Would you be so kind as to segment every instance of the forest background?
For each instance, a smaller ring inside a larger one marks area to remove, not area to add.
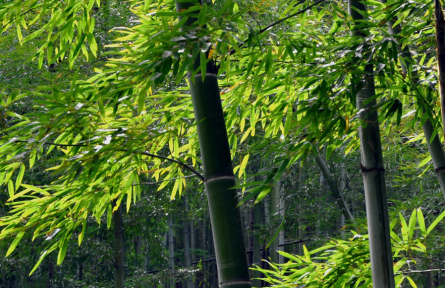
[[[263,278],[252,282],[254,287],[264,287],[273,283],[290,287],[296,283],[314,287],[372,287],[367,221],[383,236],[382,247],[390,242],[393,251],[382,249],[391,280],[384,287],[440,287],[445,285],[441,271],[444,263],[443,203],[445,192],[445,163],[437,68],[435,13],[438,1],[280,1],[206,1],[202,4],[174,1],[102,1],[8,0],[0,3],[1,34],[0,41],[0,151],[1,217],[0,252],[8,257],[0,259],[0,287],[216,287],[229,274],[218,274],[218,247],[244,242],[246,253],[236,253],[240,265],[261,267],[240,279]],[[203,138],[199,130],[208,117],[199,116],[198,91],[213,91],[214,87],[198,88],[213,78],[220,93],[208,93],[221,98],[227,141],[221,149],[212,137]],[[227,183],[225,203],[231,204],[238,193],[241,227],[235,212],[236,203],[217,216],[212,211],[212,190],[209,173],[223,167],[237,177],[235,190]],[[235,216],[230,225],[214,221]],[[216,149],[205,159],[204,147]],[[226,144],[231,164],[223,159]],[[280,269],[260,259],[283,264]],[[370,195],[379,195],[380,201],[372,202]],[[234,237],[212,237],[226,233]]]

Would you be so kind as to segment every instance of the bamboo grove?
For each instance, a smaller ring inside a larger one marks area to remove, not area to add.
[[[148,180],[158,183],[157,191],[168,189],[171,201],[183,197],[192,177],[205,188],[210,214],[220,287],[252,287],[239,208],[253,201],[259,208],[260,203],[273,196],[285,177],[314,157],[333,194],[346,225],[353,225],[355,220],[326,162],[337,153],[348,156],[360,149],[361,158],[356,170],[362,172],[368,223],[369,245],[345,247],[369,252],[374,287],[395,287],[408,277],[396,272],[408,259],[395,263],[392,245],[395,223],[390,222],[386,191],[384,150],[393,145],[383,141],[396,130],[399,135],[418,128],[421,132],[407,140],[405,144],[426,142],[428,151],[417,166],[435,170],[443,198],[445,194],[445,160],[437,67],[441,48],[436,43],[436,18],[443,14],[439,1],[347,1],[324,0],[302,2],[297,0],[239,1],[131,0],[122,4],[129,14],[121,14],[123,26],[106,28],[104,32],[96,29],[100,11],[109,3],[99,0],[11,0],[0,3],[1,37],[16,37],[22,45],[38,47],[28,60],[43,69],[65,65],[69,73],[52,74],[49,83],[28,90],[6,87],[1,95],[0,126],[0,185],[8,196],[9,213],[0,219],[1,239],[13,239],[5,256],[12,254],[25,234],[47,239],[32,274],[50,253],[57,251],[57,265],[64,261],[70,238],[77,236],[79,246],[83,242],[89,216],[99,223],[104,216],[108,228],[114,227],[116,247],[123,247],[122,215],[138,203],[145,192],[141,183]],[[443,216],[427,229],[420,210],[414,210],[408,224],[403,225],[404,242],[420,245],[411,238],[416,224],[425,238]],[[51,163],[45,170],[51,175],[51,181],[42,185],[28,180],[28,175],[42,162]],[[264,275],[285,275],[286,269],[266,270],[258,268]],[[356,278],[352,285],[372,285],[368,278]],[[123,269],[123,255],[116,255],[115,270]],[[18,107],[28,101],[33,108],[22,112]],[[123,275],[116,277],[116,287],[124,287]],[[347,244],[333,240],[326,249]],[[258,155],[264,158],[263,163],[252,160]],[[90,73],[80,73],[87,66]]]

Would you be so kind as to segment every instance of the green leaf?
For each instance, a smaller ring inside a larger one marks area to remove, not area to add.
[[[207,62],[207,56],[206,52],[201,51],[200,54],[200,63],[201,73],[202,81],[204,82],[206,74]]]
[[[45,250],[41,255],[38,261],[29,274],[30,277],[40,265],[43,260],[48,253],[48,250]]]
[[[49,42],[47,48],[47,59],[48,63],[51,63],[52,62],[53,50],[54,50],[53,47],[53,43],[51,42]]]
[[[399,212],[399,216],[401,223],[402,237],[405,243],[406,242],[408,241],[408,226],[402,214],[400,213]]]
[[[79,233],[78,241],[78,245],[80,246],[83,240],[85,233],[86,227],[87,221],[86,223],[86,219],[87,218],[83,219],[82,224],[82,230],[80,234]]]
[[[15,249],[23,237],[25,233],[25,231],[23,231],[18,233],[13,241],[10,246],[6,253],[6,256],[4,257],[8,257]]]
[[[131,186],[127,191],[127,199],[126,206],[127,212],[128,214],[131,205],[132,191]]]
[[[420,208],[418,208],[417,215],[419,226],[419,228],[423,236],[426,236],[426,230],[424,218],[423,214]]]
[[[268,51],[266,56],[265,71],[267,75],[267,76],[271,76],[272,60],[273,60],[272,53],[272,48],[270,47],[269,46]]]
[[[29,164],[29,165],[30,170],[33,166],[35,162],[36,158],[36,156],[37,152],[35,148],[33,149],[32,149],[30,153]],[[53,145],[52,147],[54,147]]]
[[[15,187],[16,192],[19,188],[22,182],[25,170],[25,165],[22,163],[20,167],[20,170],[18,175],[16,179],[15,186]]]
[[[9,196],[10,198],[14,197],[14,185],[12,181],[13,180],[9,180],[8,183],[8,190]]]
[[[437,225],[445,216],[445,211],[443,211],[433,222],[428,228],[426,232],[426,233],[425,237],[430,234],[430,233]]]
[[[415,228],[415,226],[417,218],[417,209],[414,209],[412,213],[409,221],[409,225],[408,228],[409,228],[408,232],[409,240],[412,240],[412,238]]]
[[[23,38],[21,29],[19,24],[17,24],[17,32],[18,38],[20,42],[21,44],[23,39]]]
[[[407,262],[407,258],[403,258],[397,262],[394,266],[393,269],[394,269],[394,273],[395,273],[400,270],[400,268],[404,266],[406,263]]]
[[[266,249],[269,248],[269,247],[279,234],[285,223],[285,219],[284,217],[281,223],[276,232],[270,240],[266,246]]]
[[[417,286],[415,282],[408,276],[407,275],[406,280],[407,278],[412,287],[417,288]]]
[[[250,154],[246,154],[248,155],[245,155],[240,165],[239,172],[239,178],[241,178],[245,171],[245,169],[247,165]]]
[[[201,9],[198,17],[198,23],[200,26],[204,26],[206,21],[207,6],[207,4],[204,4]]]
[[[275,185],[280,180],[282,175],[287,167],[290,161],[290,159],[285,159],[281,164],[274,177],[273,184]]]
[[[60,265],[63,261],[65,257],[67,249],[68,243],[68,239],[65,239],[60,242],[60,247],[57,260],[57,264]]]
[[[427,157],[419,163],[418,167],[420,168],[421,167],[425,165],[432,159],[430,154],[427,154]]]
[[[176,198],[175,197],[179,187],[179,183],[181,180],[182,179],[179,179],[175,180],[175,182],[172,192],[170,199],[172,200]]]
[[[107,229],[110,229],[112,220],[112,214],[113,214],[112,210],[112,206],[109,202],[107,209]]]

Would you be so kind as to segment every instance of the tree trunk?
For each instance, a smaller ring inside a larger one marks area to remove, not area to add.
[[[422,127],[426,140],[429,152],[432,158],[434,168],[438,178],[442,194],[445,198],[445,156],[439,136],[435,135],[434,139],[431,140],[434,128],[430,120],[428,118],[422,126]],[[414,62],[411,56],[408,46],[404,46],[406,47],[399,53],[400,57],[399,58],[401,63],[402,69],[404,74],[407,74],[407,66]],[[401,29],[399,25],[394,26],[394,21],[387,21],[389,35],[397,35],[401,33]],[[413,70],[413,76],[412,80],[415,86],[418,84],[418,80],[417,73]],[[386,3],[386,0],[380,0],[381,3]],[[394,19],[396,22],[397,20],[395,17]]]
[[[325,179],[337,203],[339,208],[340,208],[343,215],[348,221],[353,221],[354,219],[343,198],[340,191],[337,186],[330,172],[325,160],[320,154],[320,151],[315,157],[315,159],[321,172]]]
[[[236,183],[231,161],[230,151],[223,113],[217,77],[217,68],[211,59],[207,64],[207,68],[204,81],[200,72],[193,76],[189,75],[189,81],[197,128],[204,173],[204,181],[208,199],[218,272],[219,284],[221,288],[251,288],[251,282],[244,241],[244,236],[236,189],[231,189]],[[193,4],[176,1],[176,8],[178,12],[188,8]],[[192,26],[198,19],[190,17],[183,27]],[[195,61],[195,69],[200,67],[199,56]]]
[[[168,239],[169,259],[169,265],[172,272],[172,276],[170,280],[171,280],[170,287],[174,287],[175,283],[175,278],[173,277],[174,273],[174,239],[173,226],[171,214],[170,214],[168,218],[168,224],[169,228],[168,233]]]
[[[255,204],[257,205],[254,205],[254,222],[253,229],[254,233],[253,246],[253,264],[261,268],[260,243],[259,227],[261,216],[261,208],[259,204]],[[254,271],[253,274],[253,287],[260,287],[262,282],[258,279],[254,279],[256,278],[260,278],[262,274],[258,271]]]
[[[114,229],[114,250],[115,255],[114,259],[115,273],[115,288],[124,288],[124,246],[123,231],[122,210],[120,205],[119,208],[113,213]]]
[[[439,0],[435,0],[435,10],[436,36],[437,54],[439,77],[439,91],[441,106],[442,117],[442,121],[444,128],[443,132],[445,136],[445,34],[445,21],[442,6]]]
[[[191,266],[190,245],[190,236],[189,225],[189,221],[190,220],[186,219],[183,223],[183,228],[184,248],[184,254],[186,267],[189,272],[191,270]],[[186,284],[186,288],[192,288],[193,283],[191,277],[187,276]],[[188,209],[187,200],[187,199],[188,198],[184,197],[184,209],[187,214]]]
[[[376,104],[375,95],[375,87],[373,73],[373,64],[367,64],[364,71],[366,83],[364,88],[357,93],[357,109],[359,111],[359,117],[362,122],[359,130],[361,146],[361,169],[363,177],[367,215],[373,286],[380,288],[395,288],[390,236],[389,221],[383,160],[378,118],[377,110],[373,108]],[[366,11],[366,7],[358,0],[349,0],[349,5],[348,10],[354,21],[365,19],[358,11]],[[355,36],[365,36],[361,31],[354,29]]]
[[[346,187],[346,173],[345,164],[343,161],[340,165],[340,177],[339,192],[342,193],[343,193]],[[345,222],[346,218],[344,214],[342,213],[340,216],[339,224],[340,228],[340,237],[341,239],[345,239],[345,231],[343,228],[346,224]],[[351,212],[348,212],[352,215],[350,216],[353,217]],[[345,204],[347,207],[346,201]]]
[[[272,192],[272,211],[271,209],[272,216],[276,219],[280,218],[280,182],[279,182],[273,187]],[[273,241],[271,245],[270,246],[270,256],[273,263],[279,263],[279,253],[277,252],[279,249],[279,236],[277,236]],[[274,227],[272,230],[272,236],[274,236],[277,232],[278,227],[279,229],[279,223],[277,220],[277,223],[273,225]]]
[[[303,211],[303,207],[301,203],[301,201],[298,205],[298,211],[299,215],[298,224],[298,239],[303,240],[305,233],[304,225],[305,225],[304,219],[302,219]],[[305,189],[306,179],[305,168],[302,166],[300,166],[299,173],[299,187],[300,193],[304,193],[303,190]],[[299,243],[298,244],[298,255],[303,255],[303,243],[301,242]]]
[[[285,184],[283,188],[284,189],[280,189],[280,202],[279,208],[280,222],[284,220],[285,214],[285,210],[284,199],[285,199],[284,195],[285,189],[284,191]],[[283,226],[279,233],[278,239],[279,247],[278,251],[284,251],[285,247],[284,245],[285,243],[285,231],[284,226]],[[279,263],[282,264],[284,263],[284,258],[280,253],[278,259],[279,259]]]

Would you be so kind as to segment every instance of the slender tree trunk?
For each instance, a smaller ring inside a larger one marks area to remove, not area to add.
[[[272,192],[272,210],[271,212],[273,217],[276,219],[280,218],[280,182],[279,182],[273,187]],[[279,236],[277,236],[273,241],[270,246],[270,256],[272,260],[273,263],[279,263],[279,253],[277,252],[279,249]],[[277,232],[278,227],[279,229],[279,223],[277,222],[272,230],[272,236],[274,236]]]
[[[169,258],[169,265],[172,272],[172,276],[170,280],[171,280],[170,287],[174,287],[175,285],[175,278],[173,277],[175,269],[174,268],[174,241],[173,224],[171,214],[170,214],[168,218],[168,224],[169,228],[168,233],[168,238]]]
[[[364,88],[357,93],[357,109],[359,111],[359,117],[362,122],[359,130],[361,145],[361,169],[363,177],[366,204],[370,251],[373,286],[377,288],[395,288],[390,236],[389,221],[383,160],[378,117],[377,110],[372,108],[376,105],[375,94],[375,87],[373,73],[373,64],[367,64],[364,71],[366,83]],[[366,11],[366,7],[358,0],[349,0],[349,13],[355,21],[360,20],[364,20],[364,17],[357,11]],[[354,29],[355,36],[365,36],[361,31]]]
[[[123,231],[122,210],[120,205],[119,208],[113,213],[114,231],[114,250],[115,256],[114,255],[115,278],[115,288],[124,288],[124,246]]]
[[[47,286],[48,288],[52,288],[53,286],[52,284],[54,276],[54,271],[53,271],[54,269],[53,264],[51,256],[50,258],[48,268],[48,282]]]
[[[265,197],[263,201],[262,200],[264,207],[264,219],[265,223],[268,228],[270,227],[270,218],[269,207],[270,209],[269,200],[269,196]],[[271,249],[264,249],[264,255],[263,259],[267,259],[272,256],[270,254]]]
[[[219,284],[221,288],[251,288],[250,275],[244,242],[244,236],[240,211],[238,205],[237,191],[231,188],[237,184],[233,171],[227,133],[225,125],[217,77],[217,68],[211,59],[207,64],[205,77],[203,81],[201,73],[189,78],[192,99],[197,127],[204,174],[204,181],[207,194],[217,263]],[[188,8],[193,4],[176,1],[177,12]],[[192,26],[198,19],[190,17],[183,27]],[[195,61],[195,69],[200,67],[199,56]]]
[[[259,204],[255,204],[257,205],[254,205],[254,224],[253,229],[254,233],[253,246],[253,264],[257,266],[261,267],[260,244],[259,226],[261,217],[261,208]],[[258,271],[254,271],[253,274],[253,287],[260,287],[261,283],[262,282],[258,279],[254,279],[256,278],[260,278],[262,274]]]
[[[345,164],[343,161],[340,165],[340,177],[339,192],[342,193],[343,193],[346,187],[346,173]],[[346,218],[344,214],[342,213],[340,216],[339,225],[341,230],[340,231],[340,235],[341,239],[345,239],[345,231],[343,228],[346,224],[345,222]],[[353,217],[351,212],[348,212],[352,215],[350,216]]]
[[[282,189],[280,189],[280,210],[279,208],[280,221],[284,221],[283,220],[285,216],[285,206],[284,199],[285,199],[284,195],[285,191],[284,188]],[[279,246],[279,251],[284,251],[285,247],[284,245],[285,243],[285,231],[284,226],[283,226],[279,233],[279,242],[278,240]],[[284,263],[284,258],[280,253],[278,259],[279,259],[279,263],[282,264]]]
[[[187,218],[183,223],[183,228],[184,248],[184,254],[186,267],[189,272],[191,269],[190,245],[190,238],[189,221]],[[193,283],[191,277],[187,275],[186,284],[186,288],[192,288]],[[186,213],[188,210],[187,199],[188,198],[184,197],[184,209]]]
[[[303,207],[301,203],[301,201],[298,205],[298,211],[299,215],[298,224],[298,238],[302,241],[305,236],[305,231],[304,227],[305,223],[303,217],[302,218],[303,212]],[[306,183],[306,172],[304,167],[300,165],[299,174],[299,189],[301,194],[305,193],[303,190],[305,189]],[[299,243],[298,244],[298,255],[302,255],[303,253],[303,243],[301,242]]]
[[[331,190],[332,194],[334,197],[344,217],[349,221],[353,221],[354,219],[342,196],[342,195],[335,182],[331,174],[324,158],[319,154],[315,156],[315,159],[320,170]]]
[[[434,168],[438,178],[442,194],[445,198],[445,156],[439,136],[435,135],[431,140],[434,128],[430,120],[428,118],[422,126],[422,127],[426,140],[429,152],[432,158]],[[400,57],[399,58],[401,63],[402,69],[404,74],[407,74],[407,66],[412,64],[414,61],[411,56],[408,46],[404,46],[406,47],[399,53]],[[400,25],[394,26],[394,21],[388,21],[387,25],[389,34],[394,36],[400,34],[401,30]],[[415,86],[418,84],[418,78],[417,74],[414,70],[412,80]],[[386,0],[379,0],[383,3],[386,3]]]

